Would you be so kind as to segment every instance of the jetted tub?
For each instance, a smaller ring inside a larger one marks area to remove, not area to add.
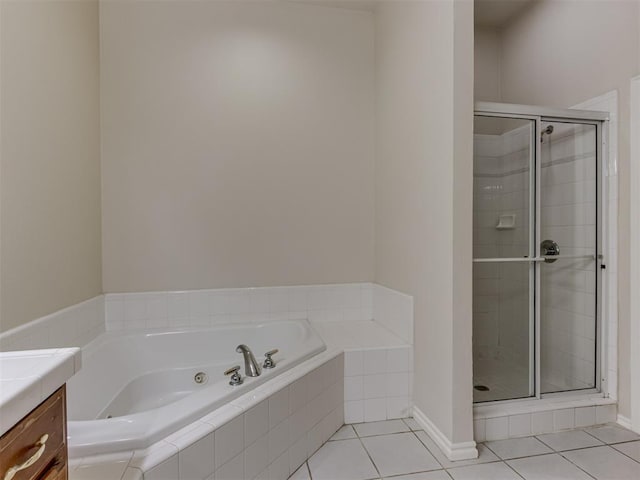
[[[68,441],[69,455],[73,458],[146,448],[150,445],[283,372],[326,349],[325,345],[306,320],[288,320],[255,324],[239,324],[193,329],[169,329],[111,331],[101,335],[83,349],[83,367],[67,384],[68,418]],[[257,361],[262,365],[265,352],[277,348],[280,352],[273,356],[277,367],[263,370],[259,377],[245,377],[243,356],[235,350],[239,344],[245,344],[251,348]],[[238,386],[230,386],[224,371],[235,365],[240,365],[244,383]],[[197,383],[195,379],[198,373],[205,373],[205,383]]]

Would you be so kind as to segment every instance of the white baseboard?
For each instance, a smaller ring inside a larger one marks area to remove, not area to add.
[[[437,445],[447,457],[451,461],[474,459],[478,457],[478,452],[475,441],[452,443],[450,440],[420,409],[415,406],[413,408],[413,417]]]
[[[630,430],[633,430],[632,425],[632,423],[630,419],[622,415],[618,414],[616,423],[617,423],[623,427]]]

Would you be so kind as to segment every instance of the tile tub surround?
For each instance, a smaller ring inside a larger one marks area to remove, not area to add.
[[[10,429],[32,410],[62,386],[81,367],[81,351],[77,348],[52,349],[12,352],[0,352],[0,428],[0,436]]]
[[[413,344],[413,297],[392,289],[376,284],[372,284],[373,298],[373,318],[408,344]]]
[[[219,323],[276,320],[284,318],[309,318],[328,346],[328,351],[306,362],[306,367],[319,366],[329,358],[347,352],[350,360],[339,372],[339,386],[333,386],[333,392],[339,390],[339,405],[309,428],[304,441],[291,444],[288,448],[289,457],[297,458],[312,445],[320,446],[326,439],[328,428],[336,422],[335,431],[344,423],[345,407],[350,414],[357,413],[349,420],[381,420],[408,416],[411,405],[413,359],[409,339],[413,329],[412,297],[372,284],[357,284],[211,290],[199,291],[120,294],[100,296],[0,335],[0,345],[4,348],[31,348],[53,344],[84,346],[105,330],[162,326],[197,326]],[[143,451],[73,460],[73,478],[141,478],[144,471],[150,479],[166,470],[169,478],[174,478],[175,455],[188,448],[164,440]],[[294,369],[264,386],[265,390],[257,390],[246,395],[247,405],[239,399],[211,414],[194,432],[209,431],[202,439],[212,433],[215,442],[215,430],[234,416],[247,415],[249,409],[268,396],[270,391],[285,382],[293,402],[297,387],[288,385],[305,375]],[[346,373],[362,384],[362,397],[347,405],[344,392]],[[267,474],[277,478],[293,467],[281,456],[269,462]],[[233,468],[245,468],[238,454],[220,467],[224,476],[233,474]],[[325,403],[314,397],[302,408],[324,412]],[[191,425],[173,435],[184,434],[180,441],[185,442]],[[385,392],[381,391],[376,383],[384,377]],[[290,422],[301,421],[299,414],[291,414]],[[375,310],[383,321],[372,320]],[[310,413],[311,419],[319,413]],[[119,467],[120,474],[113,474]]]
[[[68,347],[81,347],[87,344],[105,330],[104,311],[104,296],[100,295],[93,298],[38,319],[0,334],[0,351],[29,350]]]
[[[353,283],[347,284],[313,285],[286,287],[235,288],[185,291],[111,294],[105,296],[105,321],[107,330],[137,328],[200,326],[233,322],[262,322],[266,320],[275,320],[308,318],[312,323],[369,321],[375,319],[405,343],[412,343],[413,321],[413,300],[411,296],[371,283]]]
[[[101,295],[51,314],[0,334],[0,351],[21,350],[75,346],[82,347],[106,330],[149,328],[173,326],[179,327],[202,326],[234,322],[260,322],[274,320],[307,318],[316,325],[334,322],[340,322],[351,326],[354,332],[364,325],[356,322],[370,322],[376,315],[380,317],[379,323],[385,332],[393,334],[394,341],[391,345],[411,343],[413,327],[413,301],[411,296],[371,283],[342,284],[202,290],[170,292],[154,292]],[[380,345],[380,335],[373,331],[364,342],[359,334],[351,334],[352,342],[345,344],[341,339],[338,343],[346,347],[368,347]]]
[[[408,417],[410,413],[412,392],[413,372],[413,349],[411,345],[376,320],[371,322],[329,322],[317,323],[313,326],[330,348],[337,348],[345,351],[344,388],[345,396],[344,401],[345,419],[346,423],[356,423],[366,421],[376,421]]]
[[[413,364],[411,343],[413,328],[413,297],[378,285],[366,283],[358,284],[318,285],[295,287],[276,287],[123,294],[106,294],[106,330],[126,328],[145,328],[165,326],[189,326],[212,325],[218,323],[308,318],[329,347],[343,349],[347,352],[345,363],[345,392],[344,409],[347,422],[373,421],[407,417],[410,411]]]
[[[146,449],[128,453],[72,460],[70,479],[95,479],[99,473],[109,475],[101,478],[117,478],[153,480],[181,479],[186,480],[215,478],[226,479],[244,479],[265,478],[285,480],[343,425],[343,353],[338,351],[323,353],[302,364],[222,407]]]
[[[345,351],[344,390],[344,408],[345,424],[396,419],[409,417],[411,406],[413,372],[412,349],[410,345],[388,348],[352,349]]]
[[[220,323],[241,322],[262,322],[266,320],[275,320],[308,318],[311,322],[340,321],[363,321],[373,319],[373,284],[367,283],[316,285],[289,287],[234,288],[187,291],[111,294],[105,294],[106,330],[163,327],[207,326]]]

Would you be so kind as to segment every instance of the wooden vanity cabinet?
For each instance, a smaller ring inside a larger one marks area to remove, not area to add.
[[[0,438],[0,480],[64,480],[68,479],[66,435],[66,408],[65,387],[64,385],[39,405]]]

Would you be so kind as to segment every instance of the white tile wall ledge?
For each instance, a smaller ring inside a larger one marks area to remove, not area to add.
[[[105,330],[202,326],[238,322],[261,322],[275,320],[308,318],[325,337],[326,342],[348,348],[371,348],[407,345],[412,343],[413,321],[413,300],[411,296],[371,283],[353,283],[286,287],[233,288],[202,290],[104,294],[79,303],[0,334],[0,351],[21,350],[74,346],[83,347]]]
[[[223,323],[238,322],[244,323],[306,318],[313,323],[331,321],[361,321],[373,319],[373,283],[354,283],[348,284],[314,285],[286,287],[231,288],[185,291],[170,291],[135,293],[106,293],[106,330],[166,327],[207,326]]]
[[[82,347],[88,343],[100,334],[105,331],[104,302],[104,296],[100,295],[60,310],[0,334],[0,351],[28,350],[67,347]]]
[[[81,367],[81,353],[79,348],[63,348],[59,349],[51,349],[11,352],[0,352],[0,412],[0,436],[10,429],[32,410],[62,386]]]

